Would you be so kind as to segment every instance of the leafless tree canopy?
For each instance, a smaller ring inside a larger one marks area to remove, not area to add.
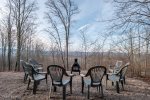
[[[117,41],[113,42],[113,44],[116,48],[122,52],[128,53],[127,54],[128,58],[132,65],[131,72],[132,70],[132,74],[136,74],[141,75],[141,72],[143,72],[142,68],[145,66],[145,67],[149,66],[148,65],[147,61],[148,57],[149,45],[149,30],[148,32],[150,25],[150,15],[149,17],[150,11],[150,1],[148,0],[114,0],[113,4],[115,5],[115,14],[113,19],[112,19],[108,21],[112,24],[111,25],[110,29],[113,33],[120,34],[119,38],[118,37]],[[143,54],[147,55],[146,56],[146,58],[143,58]],[[118,39],[120,38],[120,40]]]
[[[53,36],[57,42],[56,42],[58,46],[62,53],[62,38],[61,40],[60,35],[62,32],[65,36],[65,41],[66,57],[66,65],[65,63],[66,68],[70,67],[68,65],[68,55],[69,41],[71,29],[72,19],[73,15],[77,14],[78,10],[78,7],[74,4],[73,0],[49,0],[46,2],[46,6],[48,10],[48,13],[47,11],[46,16],[50,24],[51,24],[54,31],[53,32],[50,28],[49,33]],[[62,57],[63,62],[64,62],[64,58]],[[61,54],[62,56],[64,55],[62,54]],[[56,38],[57,36],[58,38]],[[58,39],[57,41],[56,39]]]
[[[115,11],[112,19],[107,19],[108,29],[105,33],[97,32],[96,38],[92,40],[88,35],[88,28],[78,31],[80,35],[80,42],[79,51],[73,52],[68,49],[71,48],[70,41],[72,34],[77,34],[73,32],[73,22],[74,16],[79,13],[78,5],[75,4],[75,1],[71,0],[47,0],[45,3],[46,12],[45,10],[45,19],[42,20],[48,22],[43,32],[47,32],[49,35],[49,45],[36,37],[37,33],[37,21],[36,12],[38,8],[36,0],[6,0],[5,11],[0,10],[0,11],[4,16],[0,21],[0,45],[1,49],[0,66],[1,64],[0,71],[11,70],[20,71],[20,59],[28,61],[29,58],[36,58],[40,61],[45,63],[46,66],[50,64],[59,64],[64,66],[68,71],[74,60],[74,58],[78,58],[82,69],[87,69],[95,65],[103,65],[107,67],[110,64],[114,64],[116,60],[120,60],[124,61],[124,63],[129,61],[131,64],[129,71],[130,75],[136,75],[140,76],[143,75],[147,76],[150,69],[148,66],[150,65],[149,61],[150,41],[150,0],[112,0],[112,4],[114,7]]]

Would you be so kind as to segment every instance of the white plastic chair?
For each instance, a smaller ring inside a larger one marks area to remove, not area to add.
[[[109,73],[117,73],[120,69],[122,65],[122,61],[117,60],[116,64],[115,64],[113,69],[109,69]],[[111,66],[110,65],[110,67],[111,67]]]
[[[117,73],[120,69],[122,65],[122,61],[118,61],[117,59],[116,65],[114,67],[113,73]]]

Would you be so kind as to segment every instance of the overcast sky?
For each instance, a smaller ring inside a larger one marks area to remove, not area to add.
[[[78,50],[79,46],[80,48],[79,44],[81,44],[80,34],[79,30],[80,30],[85,27],[88,27],[87,33],[89,37],[89,39],[93,40],[97,37],[99,33],[102,33],[106,31],[105,28],[107,25],[107,23],[100,22],[103,20],[111,19],[114,9],[112,4],[112,0],[73,0],[78,6],[80,13],[74,16],[74,18],[75,22],[73,26],[73,29],[70,41],[72,44],[73,45],[71,49],[74,50]],[[47,43],[49,42],[46,34],[42,31],[46,26],[47,22],[45,18],[44,20],[44,12],[46,12],[45,2],[48,0],[37,0],[39,9],[37,12],[38,20],[39,25],[37,33],[38,33],[38,37],[42,39],[45,43]],[[6,0],[0,0],[0,9],[2,9],[4,5],[4,1]],[[1,13],[0,16],[1,18]]]
[[[70,43],[73,45],[71,49],[76,51],[77,50],[81,47],[81,41],[80,37],[81,37],[79,30],[83,28],[88,26],[87,35],[88,33],[89,39],[93,40],[96,39],[99,33],[102,33],[106,31],[105,28],[107,25],[108,24],[100,21],[111,19],[113,14],[114,9],[113,7],[112,0],[73,0],[78,6],[80,12],[76,15],[74,17],[75,22],[72,29],[73,29],[73,31],[71,35]],[[48,0],[38,0],[39,8],[39,10],[40,14],[38,14],[40,21],[41,24],[40,27],[41,30],[46,27],[46,21],[47,20],[43,19],[45,15],[44,14],[45,10],[46,12],[45,3]],[[42,30],[40,33],[40,37],[42,33],[42,37],[40,38],[46,38],[45,33],[44,35]],[[44,41],[47,42],[49,41]]]

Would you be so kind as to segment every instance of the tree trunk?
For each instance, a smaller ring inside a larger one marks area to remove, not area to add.
[[[12,29],[11,22],[11,4],[9,8],[10,8],[9,11],[10,9],[10,11],[8,19],[8,69],[9,71],[12,70],[11,65],[11,46],[12,48],[11,44],[12,46],[11,35],[12,34],[11,29]],[[10,1],[9,2],[10,4]]]
[[[21,19],[20,14],[20,10],[21,8],[20,5],[21,7],[20,0],[19,1],[18,14],[18,18],[17,23],[18,21],[17,28],[17,58],[16,62],[15,71],[20,71],[20,57],[21,53],[20,55],[21,45],[21,40],[20,42],[21,38],[21,24],[20,17]]]

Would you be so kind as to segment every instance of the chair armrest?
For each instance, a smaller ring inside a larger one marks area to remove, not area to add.
[[[113,69],[108,69],[108,72],[111,73],[113,72]]]
[[[69,74],[70,77],[76,76],[73,74]]]
[[[43,67],[43,64],[37,64],[42,67]]]
[[[39,67],[36,69],[43,69],[43,67]]]
[[[84,74],[80,74],[81,77],[85,77],[85,75]]]
[[[69,74],[65,71],[64,70],[64,75],[70,77],[76,76],[73,74]]]
[[[118,75],[118,73],[107,73],[107,75]]]
[[[114,73],[105,73],[108,75],[112,75]]]
[[[39,63],[38,65],[44,65],[40,63]]]
[[[39,65],[31,65],[34,67],[44,68],[41,66],[43,65],[37,64]]]
[[[35,66],[34,70],[38,71],[36,72],[41,72],[41,69],[43,72],[43,68],[41,67],[36,68]]]
[[[47,74],[47,72],[38,72],[41,74]]]
[[[47,72],[38,72],[36,71],[37,74],[47,74]]]

